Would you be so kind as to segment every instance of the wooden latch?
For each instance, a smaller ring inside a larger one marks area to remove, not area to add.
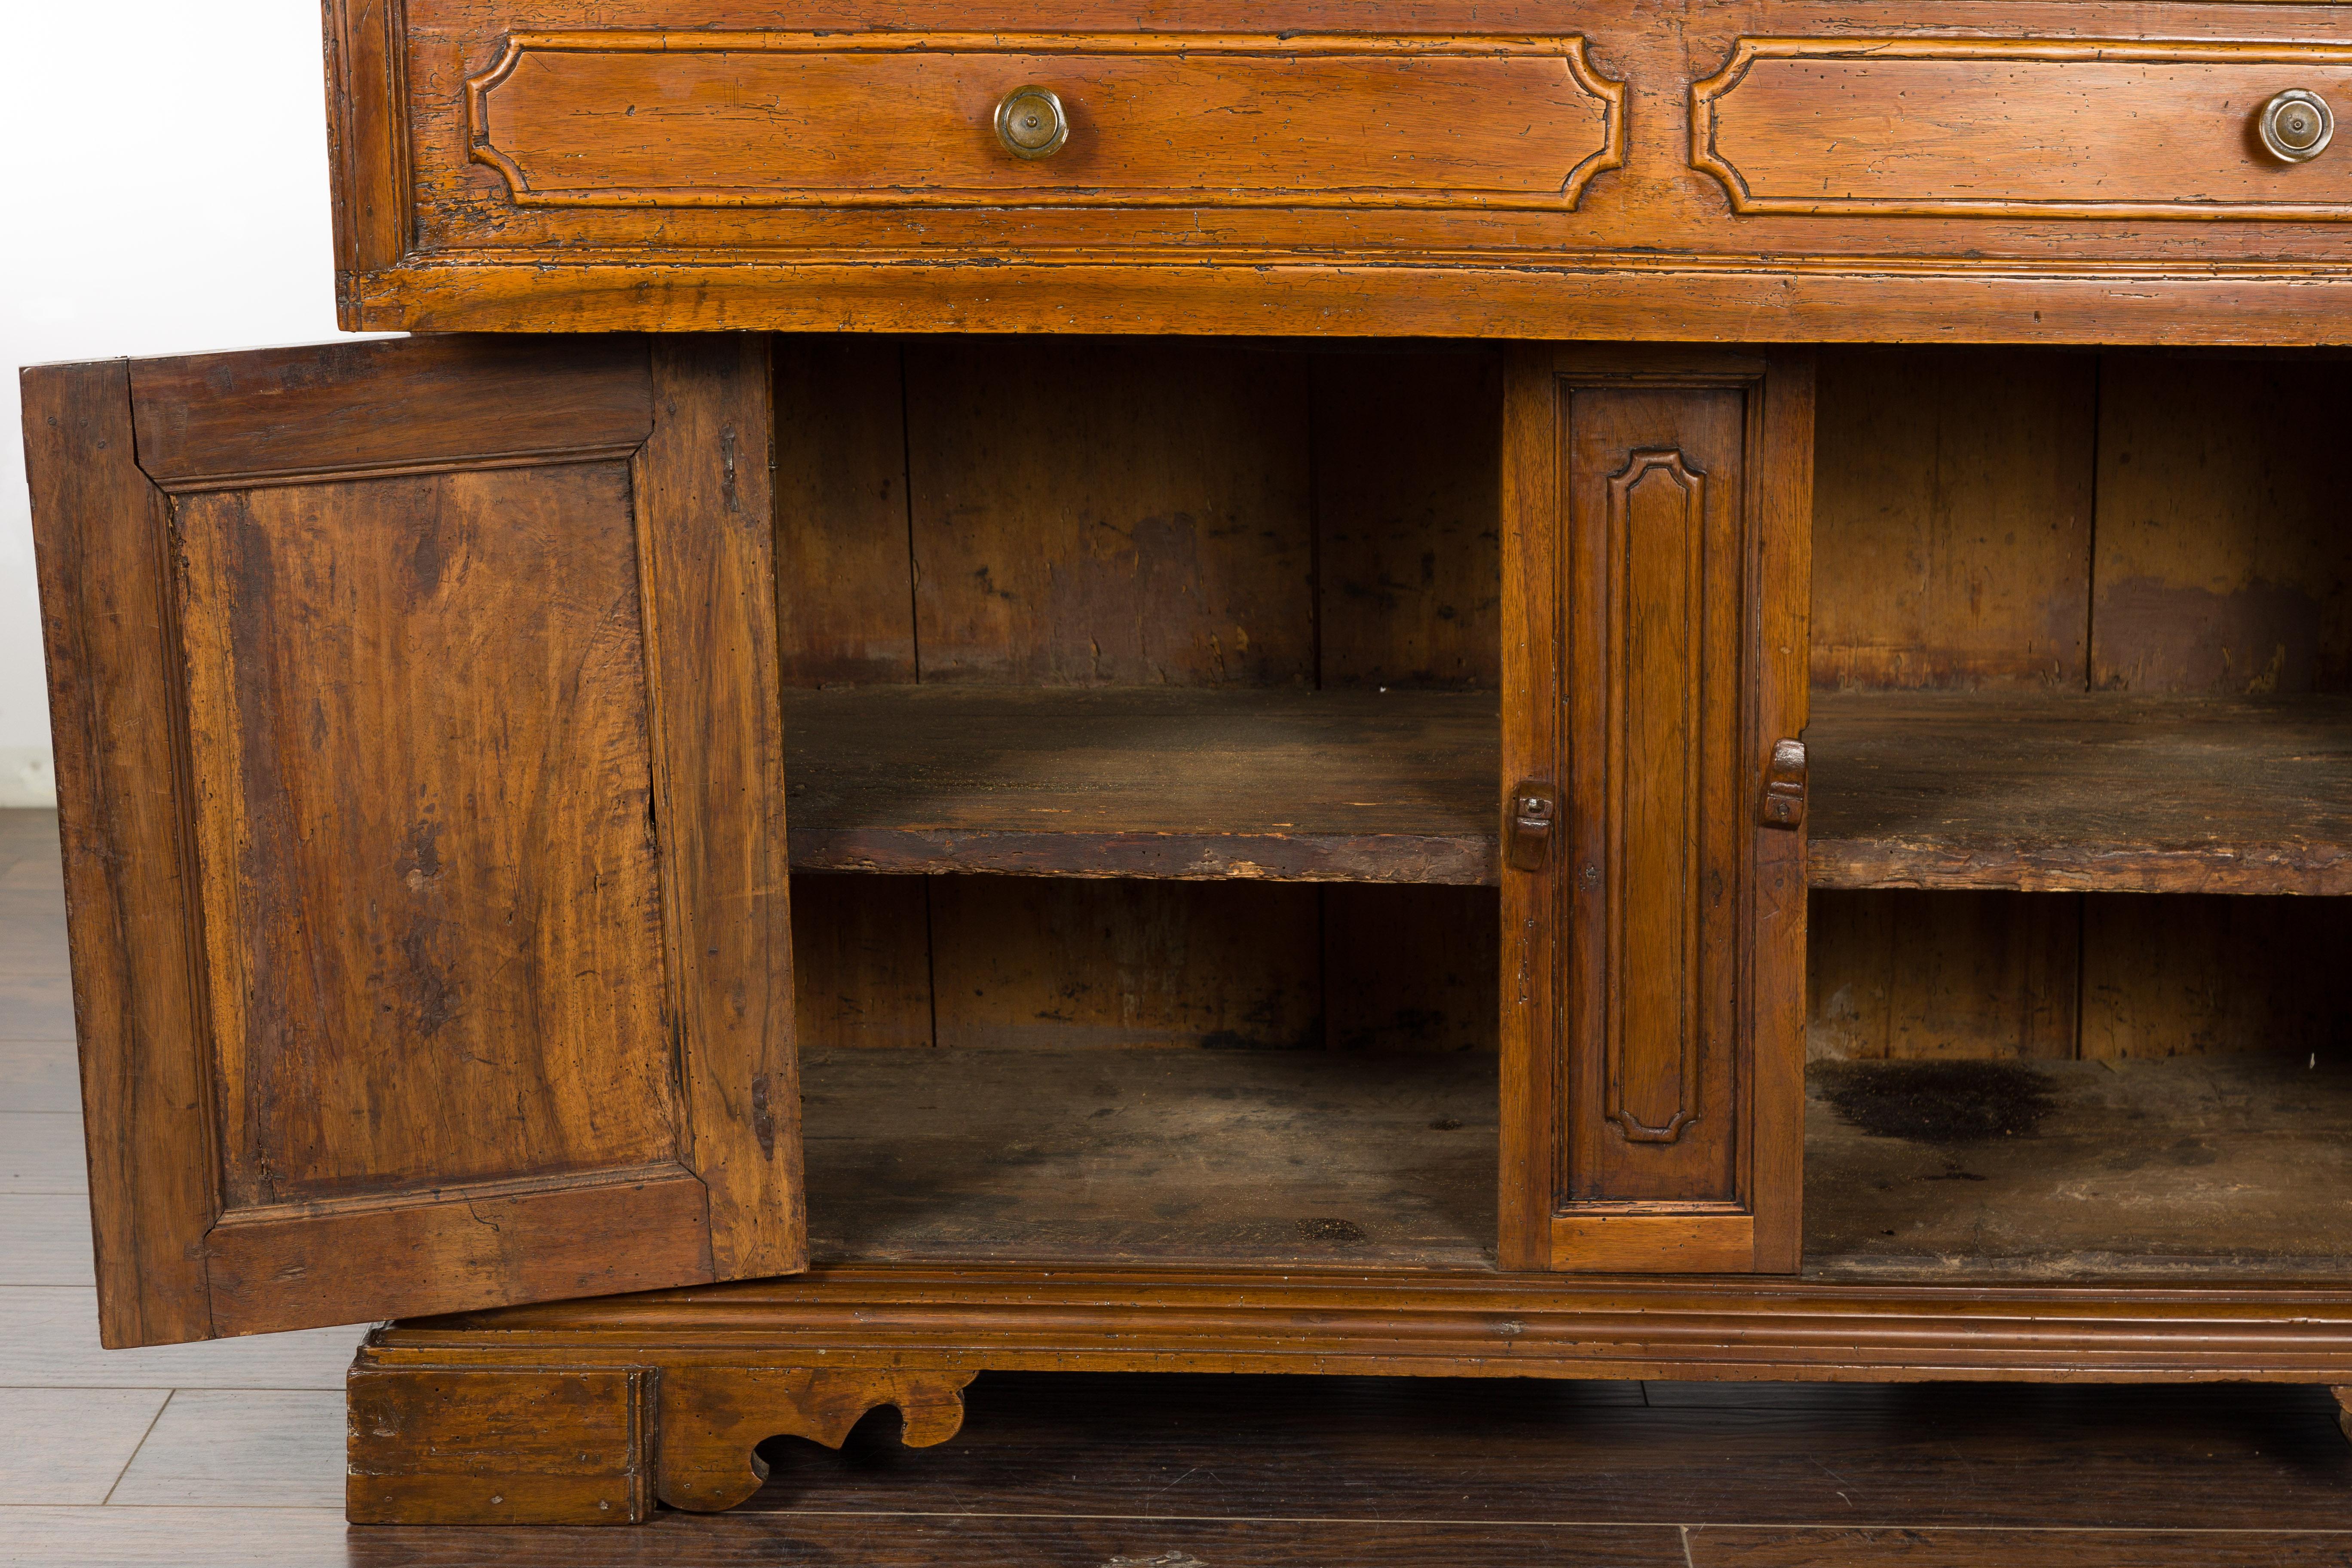
[[[1776,742],[1766,774],[1759,818],[1763,826],[1791,829],[1801,827],[1804,820],[1808,784],[1808,763],[1806,747],[1801,741],[1785,739]]]
[[[1557,812],[1557,792],[1548,784],[1526,780],[1512,791],[1507,812],[1505,858],[1510,868],[1525,871],[1540,871],[1546,865]]]

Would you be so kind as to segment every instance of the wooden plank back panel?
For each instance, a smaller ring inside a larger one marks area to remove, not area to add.
[[[1832,688],[2081,688],[2086,667],[2098,362],[2095,356],[2031,352],[1904,350],[1826,352],[1821,364],[1811,661],[1814,683]]]
[[[1499,363],[1489,352],[1423,351],[1318,355],[1312,361],[1318,684],[1327,687],[1448,687],[1494,690],[1499,684],[1500,559],[1497,523]]]
[[[1298,884],[1111,880],[943,876],[929,879],[937,1041],[942,1047],[971,1048],[1181,1047],[1244,1049],[1320,1047],[1322,1042],[1321,938],[1317,889]]]
[[[781,335],[775,340],[776,542],[779,644],[784,685],[802,686],[905,682],[918,679],[908,501],[902,345],[893,339]]]
[[[2352,539],[2341,483],[2315,455],[2331,449],[2352,414],[2352,367],[2341,360],[2108,354],[2101,401],[2092,685],[2100,689],[2241,695],[2352,690]]]
[[[2075,1057],[2083,895],[1871,889],[1815,892],[1811,902],[1809,1056],[1868,1059],[2018,1057],[2066,1059]]]
[[[1213,344],[1009,341],[912,343],[908,361],[918,640],[924,679],[1050,685],[1180,684],[1301,685],[1313,681],[1307,367],[1303,356]]]
[[[55,710],[67,738],[72,913],[106,1342],[142,1343],[793,1270],[803,1261],[772,576],[766,344],[745,339],[480,345],[492,408],[466,373],[467,343],[444,340],[48,371],[28,377]],[[157,477],[135,467],[131,428],[152,433]]]

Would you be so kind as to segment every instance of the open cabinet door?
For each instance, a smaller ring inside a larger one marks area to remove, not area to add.
[[[1801,353],[1748,355],[1689,348],[1528,347],[1514,352],[1505,410],[1503,1265],[1507,1268],[1643,1272],[1788,1271],[1799,1265],[1802,1154],[1805,874],[1801,730],[1805,721],[1812,414],[1811,365]]]
[[[769,395],[764,339],[415,339],[27,371],[23,396],[54,724],[103,1342],[137,1345],[789,1272],[805,1266],[768,497]]]

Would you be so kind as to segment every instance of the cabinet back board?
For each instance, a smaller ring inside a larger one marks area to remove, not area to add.
[[[1830,351],[1823,355],[1815,520],[1813,678],[1821,690],[2109,691],[2222,698],[2343,692],[2352,642],[2352,531],[2324,468],[2289,455],[2319,450],[2352,409],[2352,365],[2336,355],[1891,350]],[[2352,940],[2352,911],[2336,899],[1874,890],[1813,894],[1810,1048],[1829,1057],[2158,1057],[2214,1051],[2331,1052],[2352,1026],[2352,1000],[2320,954]]]

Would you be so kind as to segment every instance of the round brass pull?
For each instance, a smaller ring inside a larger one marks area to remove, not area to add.
[[[1026,160],[1040,160],[1053,155],[1066,142],[1069,128],[1066,115],[1058,95],[1047,89],[1033,85],[1017,88],[1002,100],[995,110],[994,126],[1001,143],[1015,157]]]
[[[2333,113],[2325,100],[2315,93],[2298,89],[2279,92],[2263,106],[2257,119],[2258,134],[2267,151],[2284,163],[2301,163],[2315,157],[2326,148],[2333,134]]]

